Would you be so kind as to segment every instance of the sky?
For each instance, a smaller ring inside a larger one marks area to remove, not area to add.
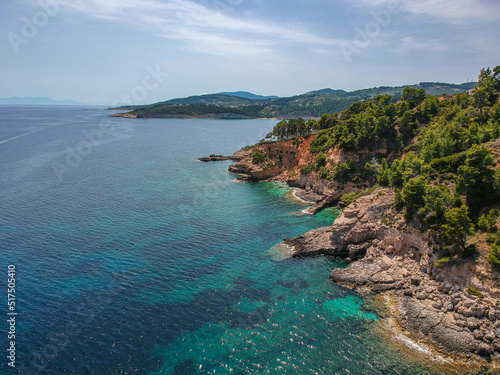
[[[403,85],[429,81],[460,83],[476,80],[481,68],[500,65],[500,0],[173,0],[17,0],[0,2],[0,71],[2,75],[0,97],[27,96],[44,96],[59,100],[68,99],[91,104],[146,104],[178,97],[226,91],[248,91],[263,95],[291,96],[323,88],[343,89],[348,91],[370,87]]]

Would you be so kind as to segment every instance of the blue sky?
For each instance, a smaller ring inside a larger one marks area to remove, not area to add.
[[[135,102],[141,104],[202,93],[243,90],[265,95],[289,96],[327,87],[349,90],[386,85],[399,85],[430,81],[461,83],[476,78],[482,67],[500,65],[500,1],[493,0],[205,0],[17,0],[1,2],[0,43],[2,82],[0,86],[0,97],[21,96],[46,96],[61,100],[70,99],[93,104],[103,104]]]

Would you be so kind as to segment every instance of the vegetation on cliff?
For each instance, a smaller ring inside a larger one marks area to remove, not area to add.
[[[372,99],[351,104],[348,109],[334,114],[323,114],[319,120],[292,119],[280,121],[262,143],[293,139],[300,144],[302,138],[310,141],[309,152],[315,157],[310,164],[300,169],[301,175],[314,174],[313,178],[344,184],[352,181],[359,186],[372,186],[376,184],[393,187],[396,191],[397,209],[402,210],[407,221],[412,221],[426,230],[431,231],[440,249],[451,254],[470,255],[473,251],[469,240],[476,231],[489,233],[488,240],[491,245],[490,261],[495,264],[500,257],[500,236],[496,225],[498,214],[496,208],[500,200],[500,171],[497,167],[497,158],[500,154],[500,65],[492,70],[488,68],[481,71],[478,84],[474,90],[449,96],[433,97],[422,88],[405,87],[398,101],[388,95],[379,95]],[[329,163],[328,158],[334,150],[353,157],[336,162]],[[345,203],[353,202],[358,194],[344,196]]]
[[[401,207],[405,209],[405,218],[423,222],[426,228],[433,231],[451,253],[463,253],[467,248],[467,239],[476,230],[496,232],[497,211],[489,209],[498,203],[500,196],[500,174],[496,168],[497,163],[491,149],[500,135],[500,105],[498,101],[500,86],[500,67],[496,67],[493,71],[484,68],[480,73],[478,86],[471,95],[461,94],[441,101],[430,113],[426,112],[426,106],[429,102],[429,97],[418,104],[414,115],[419,119],[416,130],[418,135],[413,143],[406,149],[407,153],[393,161],[391,167],[383,160],[378,171],[378,181],[381,185],[394,186],[398,191],[397,197]]]
[[[293,247],[294,257],[325,255],[345,257],[353,262],[345,269],[334,269],[330,276],[332,280],[352,288],[368,288],[376,292],[388,292],[394,307],[396,322],[413,334],[455,354],[473,354],[488,358],[500,358],[500,306],[497,293],[500,289],[500,234],[498,227],[500,200],[500,100],[500,67],[481,70],[477,87],[472,91],[451,96],[433,97],[419,88],[406,88],[398,101],[385,94],[371,100],[355,103],[343,112],[323,115],[318,121],[291,120],[279,122],[267,138],[251,148],[241,163],[230,167],[236,173],[242,173],[252,181],[273,178],[282,179],[324,195],[314,207],[323,208],[340,200],[345,208],[332,226],[316,229],[284,242]]]

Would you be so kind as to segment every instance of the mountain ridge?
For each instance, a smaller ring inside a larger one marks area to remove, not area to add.
[[[220,92],[216,94],[231,96],[234,96],[248,99],[261,100],[278,98],[278,96],[267,96],[259,95],[246,91],[237,91],[233,92]]]
[[[475,88],[476,82],[458,84],[434,82],[422,82],[417,84],[402,86],[383,86],[352,91],[336,90],[330,88],[318,90],[295,96],[264,99],[253,99],[221,93],[200,95],[174,99],[141,106],[125,106],[112,109],[132,111],[127,113],[126,117],[137,117],[141,118],[158,117],[174,117],[213,118],[222,115],[226,118],[228,113],[244,118],[288,118],[292,117],[318,118],[325,113],[335,113],[346,109],[355,102],[368,100],[380,95],[390,95],[395,103],[399,100],[405,88],[425,89],[427,93],[433,96],[445,94],[456,94]],[[120,113],[112,116],[121,117],[125,115]]]

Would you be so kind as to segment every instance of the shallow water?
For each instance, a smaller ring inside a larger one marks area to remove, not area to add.
[[[361,297],[327,279],[333,267],[346,267],[343,261],[329,258],[295,259],[279,256],[270,249],[284,239],[331,223],[340,212],[330,208],[317,215],[296,215],[304,208],[287,198],[288,187],[273,183],[237,183],[227,169],[231,162],[199,163],[195,158],[212,154],[230,154],[243,146],[259,141],[277,122],[268,120],[229,121],[207,120],[132,120],[107,117],[108,111],[79,107],[0,107],[0,173],[2,179],[0,193],[0,267],[6,272],[8,264],[16,265],[17,293],[17,363],[26,373],[127,374],[425,374],[435,371],[408,361],[407,357],[381,339],[373,329],[380,318],[364,304]],[[0,343],[5,346],[7,325],[3,323]],[[2,359],[0,372],[12,374]]]

